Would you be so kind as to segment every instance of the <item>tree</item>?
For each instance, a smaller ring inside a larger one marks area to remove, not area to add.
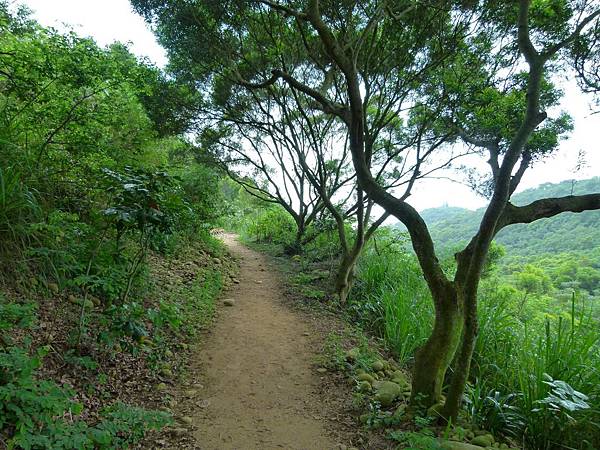
[[[534,159],[533,155],[546,156],[568,124],[560,118],[548,122],[548,130],[539,127],[549,118],[544,108],[548,103],[543,97],[548,68],[560,67],[565,51],[585,29],[597,22],[600,10],[593,2],[557,1],[480,2],[288,1],[209,2],[185,3],[149,0],[132,2],[150,19],[159,23],[159,37],[178,61],[196,61],[198,50],[185,49],[201,28],[208,35],[201,53],[207,58],[194,73],[207,79],[208,72],[226,73],[231,80],[252,89],[263,89],[282,81],[313,104],[315,109],[338,118],[347,128],[351,155],[359,186],[365,194],[406,226],[434,302],[436,313],[432,334],[416,355],[413,379],[412,401],[431,405],[439,401],[446,372],[452,360],[456,361],[446,401],[440,413],[449,420],[457,416],[468,376],[477,329],[477,290],[492,239],[502,229],[514,223],[527,223],[567,211],[577,212],[600,208],[600,194],[545,198],[517,208],[509,200]],[[460,138],[486,151],[489,158],[489,202],[475,235],[464,249],[456,254],[457,270],[452,280],[443,272],[425,221],[407,200],[419,179],[454,160],[452,154],[439,165],[435,160],[450,151],[445,144]],[[505,130],[493,132],[498,147],[482,145],[460,130],[469,120],[481,91],[468,82],[473,72],[498,96],[493,103],[509,101],[515,108]],[[391,140],[381,161],[375,157],[378,143],[394,122],[407,118],[406,126],[399,127],[405,134],[400,141]],[[386,185],[384,173],[392,166],[400,167],[409,160],[403,184]],[[506,74],[523,70],[520,84],[505,83]],[[267,40],[255,40],[252,31],[267,28]],[[258,57],[252,52],[264,44],[268,51]],[[507,96],[516,93],[523,101],[512,102]],[[290,48],[302,50],[288,57]],[[180,19],[186,27],[175,25]],[[176,11],[168,17],[164,11]]]

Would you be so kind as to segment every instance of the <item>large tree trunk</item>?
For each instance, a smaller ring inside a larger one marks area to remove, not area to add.
[[[415,364],[413,371],[411,405],[418,408],[429,407],[440,402],[443,384],[446,372],[455,354],[460,341],[463,325],[462,313],[456,292],[454,291],[435,301],[436,313],[433,331],[426,343],[416,351]]]
[[[463,300],[464,313],[463,315],[464,327],[462,335],[461,346],[458,352],[449,390],[447,398],[442,413],[445,419],[455,423],[461,406],[463,396],[469,376],[472,358],[478,332],[477,301],[477,295],[480,275],[483,264],[483,259],[477,262],[476,277],[466,281],[468,283],[459,290]]]
[[[340,263],[335,280],[335,289],[341,304],[347,303],[348,296],[354,281],[355,269],[358,258],[363,248],[355,248],[350,252],[344,254]]]
[[[306,228],[304,224],[300,222],[301,223],[297,223],[297,229],[294,241],[286,245],[285,244],[284,252],[288,255],[292,256],[302,253],[303,243],[304,237],[306,232]]]

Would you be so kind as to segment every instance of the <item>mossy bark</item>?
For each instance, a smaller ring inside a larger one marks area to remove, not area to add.
[[[447,420],[455,423],[461,406],[463,396],[470,371],[472,357],[478,333],[477,306],[476,288],[473,294],[464,300],[464,324],[460,348],[457,354],[456,362],[447,397],[442,413],[443,417]]]
[[[335,280],[335,290],[341,303],[343,304],[347,303],[349,293],[353,285],[356,265],[357,261],[362,249],[358,249],[354,248],[352,252],[344,254],[340,263]]]
[[[463,323],[461,309],[456,295],[448,295],[448,297],[436,301],[436,313],[433,331],[424,345],[417,350],[415,357],[415,365],[413,371],[411,405],[418,408],[427,408],[439,402],[441,397],[444,380],[447,370],[454,357],[460,341]]]

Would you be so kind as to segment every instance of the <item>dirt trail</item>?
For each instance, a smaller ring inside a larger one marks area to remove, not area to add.
[[[202,381],[205,386],[201,394],[201,405],[192,416],[196,430],[194,434],[203,449],[294,449],[327,450],[338,448],[325,429],[326,418],[316,394],[319,378],[314,368],[314,356],[310,325],[299,315],[283,305],[281,299],[284,294],[276,273],[264,256],[243,246],[231,235],[225,235],[224,239],[231,252],[240,259],[239,284],[233,286],[225,297],[236,301],[233,307],[223,308],[212,332],[205,340],[192,368],[203,373]]]

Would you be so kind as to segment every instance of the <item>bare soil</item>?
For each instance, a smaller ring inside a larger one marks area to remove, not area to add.
[[[224,235],[224,240],[233,255],[240,259],[241,270],[236,284],[226,293],[224,302],[233,301],[233,306],[224,306],[212,331],[205,339],[199,352],[192,357],[190,373],[200,373],[200,388],[195,403],[198,407],[190,412],[194,427],[194,436],[202,449],[329,449],[344,448],[335,439],[340,435],[332,430],[337,425],[328,418],[333,415],[321,401],[321,374],[316,371],[315,358],[318,337],[311,323],[298,312],[290,309],[282,300],[284,294],[281,281],[267,257],[245,247],[235,240],[234,235]]]

